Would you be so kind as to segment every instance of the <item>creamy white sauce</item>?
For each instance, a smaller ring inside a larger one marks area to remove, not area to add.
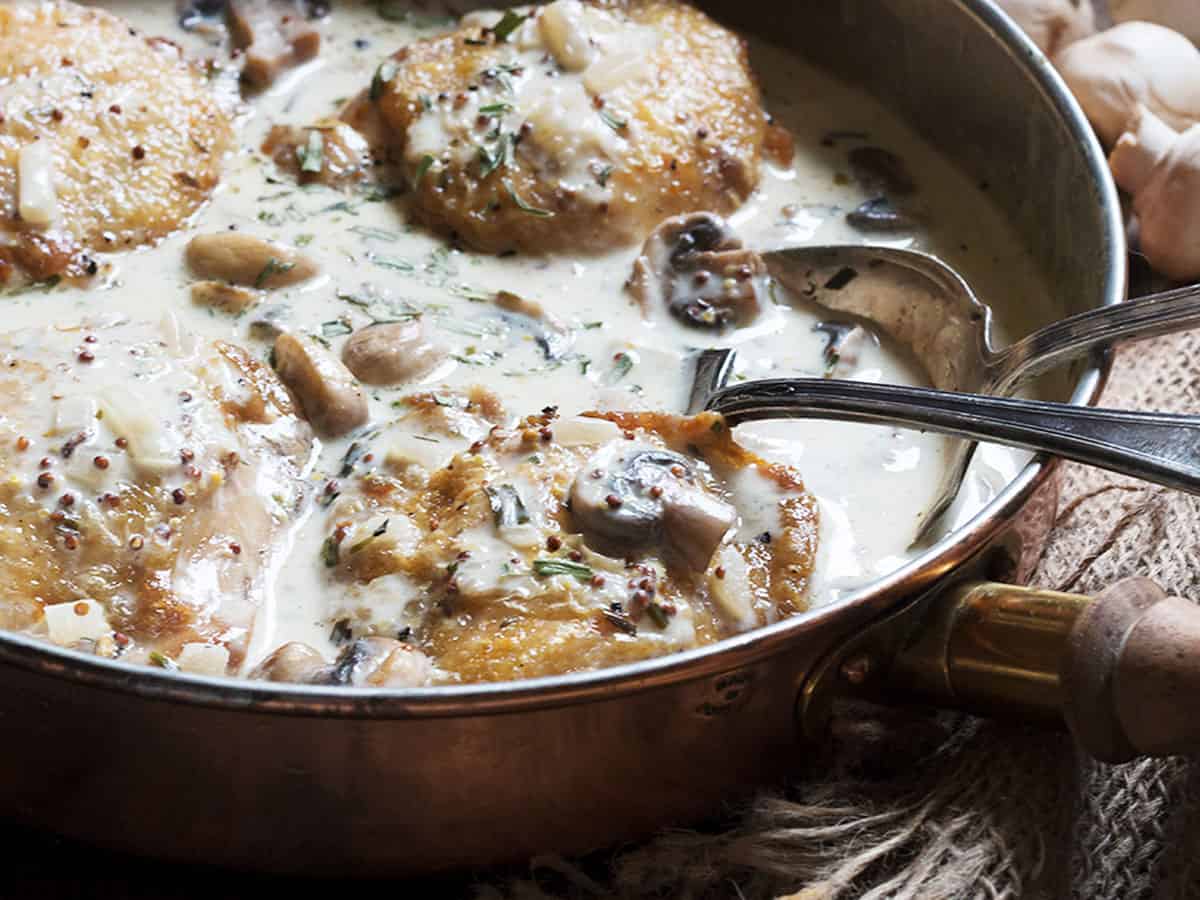
[[[738,379],[822,374],[825,337],[813,331],[814,310],[782,307],[749,328],[714,337],[660,315],[645,324],[623,287],[639,247],[632,246],[602,257],[495,257],[449,250],[445,242],[406,222],[402,206],[320,187],[298,188],[256,151],[274,124],[307,125],[328,116],[370,82],[380,62],[408,41],[434,33],[414,16],[414,23],[384,22],[370,5],[338,2],[318,58],[285,76],[263,95],[245,103],[239,146],[212,203],[198,214],[190,232],[237,229],[297,246],[321,264],[322,276],[268,297],[289,329],[321,333],[323,324],[346,316],[355,328],[369,320],[345,295],[422,309],[429,333],[452,353],[423,383],[462,387],[482,382],[497,392],[516,416],[556,405],[565,417],[589,409],[657,408],[682,412],[690,384],[691,349],[721,342],[737,344]],[[898,236],[880,243],[929,249],[959,270],[997,314],[1000,337],[1029,331],[1052,307],[1032,263],[984,194],[878,104],[818,72],[789,53],[752,39],[752,61],[772,114],[797,137],[795,163],[786,169],[767,165],[759,191],[730,219],[747,246],[763,249],[808,243],[868,242],[874,239],[845,225],[844,214],[871,196],[847,174],[846,143],[821,144],[826,132],[861,132],[905,159],[918,184],[923,226],[918,238]],[[910,559],[909,542],[942,474],[945,441],[940,437],[892,428],[807,421],[757,424],[740,429],[745,444],[798,468],[821,503],[822,534],[812,600],[820,605]],[[154,319],[171,309],[189,333],[235,340],[266,356],[270,345],[251,331],[263,308],[236,318],[192,305],[182,251],[191,233],[181,233],[153,248],[109,257],[113,274],[92,289],[28,293],[5,298],[6,327],[74,319],[102,311]],[[252,635],[247,670],[285,640],[303,640],[331,656],[330,622],[358,604],[403,628],[413,588],[396,575],[382,578],[347,597],[332,591],[319,559],[323,517],[302,519]],[[574,359],[554,368],[545,362],[534,340],[470,294],[507,289],[537,302],[575,330]],[[989,445],[978,454],[954,515],[964,521],[1017,473],[1026,456]],[[178,30],[173,3],[109,0],[96,4],[125,17],[148,33],[168,35],[196,54],[216,53],[200,36]],[[923,383],[921,372],[896,354],[867,341],[850,377],[872,382]],[[374,421],[394,419],[391,402],[414,387],[369,390]],[[335,470],[347,447],[344,439],[325,444],[313,480]],[[395,452],[448,454],[451,448],[414,443]],[[634,365],[622,378],[613,364],[615,354],[627,353]],[[748,507],[741,529],[757,529],[756,512]],[[772,500],[763,493],[761,522]],[[329,337],[336,352],[346,337]]]

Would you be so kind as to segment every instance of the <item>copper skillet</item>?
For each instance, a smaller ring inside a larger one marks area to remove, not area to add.
[[[699,817],[756,786],[783,776],[801,751],[797,740],[818,733],[831,697],[853,686],[887,685],[969,708],[1070,718],[1085,746],[1104,758],[1172,750],[1193,738],[1160,714],[1173,695],[1148,676],[1165,672],[1152,651],[1179,637],[1172,618],[1190,611],[1135,583],[1097,601],[1000,585],[1025,579],[1055,513],[1057,495],[1053,460],[1036,459],[980,514],[911,563],[867,588],[791,620],[687,654],[593,673],[517,683],[387,692],[229,682],[136,669],[0,634],[0,809],[10,816],[104,845],[153,855],[267,870],[361,875],[410,872],[515,859],[546,850],[579,851]],[[713,0],[705,6],[731,26],[767,35],[881,97],[975,178],[986,183],[1072,311],[1122,300],[1125,282],[1125,251],[1119,205],[1101,153],[1083,117],[1043,58],[986,0],[815,0],[791,5]],[[1108,368],[1100,357],[1076,375],[1073,403],[1094,402]]]

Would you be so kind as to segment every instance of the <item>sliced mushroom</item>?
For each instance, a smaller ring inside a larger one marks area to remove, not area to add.
[[[224,28],[220,21],[226,7],[226,0],[177,0],[176,7],[180,27],[186,31],[192,31],[215,35],[223,32]]]
[[[892,152],[882,148],[868,145],[853,148],[847,155],[848,162],[856,178],[862,186],[872,191],[879,191],[890,196],[906,196],[916,192],[916,184],[902,159]]]
[[[252,317],[249,324],[249,331],[253,337],[264,340],[273,340],[290,328],[289,322],[292,312],[291,305],[284,303],[270,303],[257,308]]]
[[[186,247],[186,261],[193,274],[203,279],[223,281],[252,288],[269,290],[296,284],[314,277],[319,271],[315,263],[295,249],[236,231],[235,230],[195,236]]]
[[[236,285],[215,281],[202,281],[191,284],[191,298],[193,303],[231,314],[238,314],[256,305],[262,297],[261,292]]]
[[[428,374],[446,358],[446,351],[427,341],[421,320],[369,325],[354,332],[343,347],[342,359],[349,371],[363,382],[375,385],[394,385],[417,380]]]
[[[296,396],[306,416],[316,429],[330,436],[338,436],[365,424],[369,417],[368,400],[353,374],[335,357],[314,340],[283,332],[276,339],[274,346],[274,365],[281,379]]]
[[[494,300],[497,307],[504,311],[520,318],[519,324],[524,325],[533,335],[548,362],[562,359],[573,345],[574,337],[571,329],[537,303],[512,292],[501,290],[496,293]]]
[[[335,662],[327,671],[327,682],[332,684],[377,687],[416,687],[430,684],[433,666],[429,658],[412,646],[390,638],[369,637],[355,640],[344,648]]]
[[[320,34],[308,19],[322,13],[320,5],[300,0],[229,0],[227,11],[228,22],[234,45],[244,52],[243,79],[253,87],[261,89],[270,85],[285,69],[314,58],[320,50]]]
[[[702,212],[667,219],[658,226],[645,243],[642,253],[635,262],[628,287],[647,313],[664,305],[673,317],[690,326],[719,329],[729,325],[744,326],[756,319],[763,307],[758,294],[758,277],[766,274],[766,266],[758,253],[745,248],[722,218],[712,213]]]
[[[279,682],[300,683],[317,683],[322,680],[328,667],[325,660],[318,651],[306,644],[299,642],[288,642],[278,648],[251,672],[250,678]]]
[[[845,216],[847,223],[860,231],[889,233],[893,232],[914,230],[918,221],[909,213],[897,209],[887,197],[880,196],[866,201]]]
[[[680,454],[636,442],[617,441],[604,446],[588,460],[575,479],[570,496],[570,508],[575,524],[597,552],[618,557],[661,545],[667,555],[694,571],[703,571],[737,517],[733,507],[706,491],[699,483],[692,461]]]
[[[430,684],[433,667],[431,661],[420,651],[397,640],[379,637],[369,637],[351,641],[343,650],[333,664],[327,663],[320,653],[310,646],[299,642],[290,642],[277,649],[250,674],[251,678],[282,682],[323,685],[349,685],[371,687],[414,687]]]

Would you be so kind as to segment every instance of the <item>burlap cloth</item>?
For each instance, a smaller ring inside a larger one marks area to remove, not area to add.
[[[840,722],[828,747],[798,749],[795,779],[786,791],[761,795],[749,808],[708,830],[671,832],[586,867],[555,859],[535,860],[529,876],[481,892],[493,897],[765,898],[797,893],[795,900],[847,898],[1083,898],[1099,900],[1200,897],[1200,766],[1182,758],[1106,766],[1083,757],[1067,734],[929,711],[858,710]],[[1049,588],[1093,593],[1125,575],[1147,575],[1177,594],[1200,599],[1200,499],[1070,463],[1064,467],[1058,521],[1032,583]],[[1200,331],[1122,346],[1102,402],[1105,406],[1200,413]]]

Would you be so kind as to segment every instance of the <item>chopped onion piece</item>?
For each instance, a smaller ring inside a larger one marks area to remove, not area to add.
[[[727,544],[716,553],[713,561],[715,565],[709,572],[708,582],[710,594],[723,618],[731,625],[740,631],[755,627],[760,623],[750,602],[754,592],[749,582],[749,573],[747,563],[737,548]],[[722,577],[717,575],[719,569]]]
[[[603,443],[621,438],[621,431],[615,423],[604,419],[582,416],[577,416],[564,419],[554,424],[553,430],[556,441],[564,447],[583,446]]]
[[[101,604],[87,598],[46,606],[44,610],[45,619],[50,639],[55,643],[64,646],[71,646],[84,639],[97,640],[113,633]]]
[[[192,674],[211,676],[220,676],[226,674],[229,658],[229,650],[223,646],[200,643],[186,643],[182,648],[176,660],[180,670]]]
[[[19,151],[18,166],[19,215],[23,221],[37,228],[45,228],[53,224],[57,211],[57,198],[54,186],[54,162],[50,141],[38,141],[25,146]]]

